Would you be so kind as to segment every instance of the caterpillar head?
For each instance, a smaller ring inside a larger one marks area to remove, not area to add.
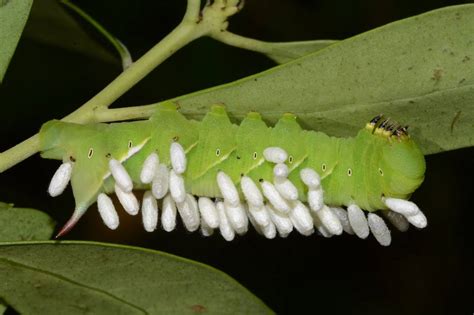
[[[403,127],[379,115],[370,122],[367,127],[382,145],[381,156],[378,163],[378,172],[382,179],[384,194],[387,196],[406,198],[420,186],[424,179],[424,175],[426,168],[424,157],[420,149],[414,141],[408,136],[407,127]]]

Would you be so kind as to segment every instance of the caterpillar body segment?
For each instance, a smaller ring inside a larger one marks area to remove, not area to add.
[[[302,129],[293,114],[284,114],[274,127],[267,126],[258,113],[252,112],[238,125],[231,123],[223,105],[214,105],[202,121],[189,120],[179,113],[173,103],[165,102],[158,106],[156,112],[149,120],[123,123],[81,125],[56,121],[47,122],[40,131],[42,156],[72,164],[71,183],[76,203],[74,214],[60,233],[64,233],[75,224],[91,204],[95,203],[99,195],[112,193],[118,185],[122,190],[137,189],[149,190],[146,202],[151,205],[150,196],[160,200],[158,209],[166,208],[166,222],[162,223],[166,231],[174,229],[175,224],[170,221],[170,205],[174,203],[186,226],[196,230],[201,222],[207,223],[200,229],[210,236],[212,229],[219,228],[226,239],[233,239],[235,234],[245,234],[248,218],[263,235],[274,237],[271,226],[275,226],[280,236],[284,237],[294,229],[307,236],[315,230],[328,236],[343,232],[339,217],[348,218],[343,230],[351,231],[351,214],[345,215],[344,209],[332,210],[336,207],[357,207],[370,212],[379,210],[392,211],[418,227],[426,226],[426,219],[417,206],[407,200],[424,179],[425,165],[423,155],[404,128],[388,125],[382,117],[373,119],[353,138],[335,138],[320,132]],[[380,232],[387,229],[382,218],[371,216],[371,231],[376,231],[376,238],[383,245],[390,244],[390,233],[384,232],[382,238]],[[206,197],[206,210],[210,201],[215,203],[214,220],[220,224],[209,224],[206,218],[200,219],[198,197]],[[367,217],[358,213],[356,229],[367,224]],[[151,222],[145,227],[151,231],[155,223]],[[64,175],[61,183],[55,185],[64,186]],[[131,184],[122,178],[131,178]]]

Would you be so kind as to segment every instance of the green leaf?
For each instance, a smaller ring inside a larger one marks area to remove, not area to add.
[[[167,254],[145,249],[107,244],[84,242],[40,242],[36,243],[15,243],[0,245],[0,296],[19,313],[32,314],[81,314],[91,312],[98,314],[194,314],[198,313],[211,314],[268,314],[272,311],[247,290],[230,277],[219,271],[205,265]]]
[[[24,36],[27,38],[43,44],[64,49],[71,51],[106,62],[113,63],[118,59],[98,41],[92,38],[84,29],[66,10],[64,6],[55,0],[43,0],[35,2],[32,9],[30,19],[25,30]]]
[[[0,314],[4,314],[7,309],[7,305],[3,304],[5,303],[0,302]]]
[[[0,83],[1,83],[17,45],[28,17],[32,3],[32,0],[0,0],[0,76]]]
[[[241,120],[249,111],[259,110],[270,123],[274,123],[286,112],[292,112],[298,115],[304,128],[320,130],[334,136],[353,136],[375,115],[383,113],[404,125],[409,125],[412,137],[420,144],[425,155],[474,145],[474,139],[474,36],[474,4],[445,8],[396,22],[331,45],[314,53],[261,73],[235,82],[176,98],[183,112],[192,118],[201,118],[212,103],[224,103],[232,116]]]
[[[13,241],[49,240],[54,232],[55,222],[45,213],[34,209],[22,208],[13,208],[12,205],[0,202],[0,242]]]
[[[268,43],[267,48],[269,52],[264,54],[276,62],[280,64],[286,63],[293,60],[327,47],[338,42],[339,41],[333,40],[313,40],[309,41],[282,42],[276,43]]]

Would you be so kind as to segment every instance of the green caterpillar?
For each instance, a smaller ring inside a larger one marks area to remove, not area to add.
[[[42,157],[64,161],[53,177],[48,191],[53,196],[60,195],[70,180],[76,203],[75,212],[57,236],[65,234],[96,200],[104,223],[114,230],[118,225],[118,216],[108,195],[114,191],[127,212],[135,216],[139,211],[139,204],[131,189],[146,189],[141,206],[144,227],[149,232],[157,227],[159,207],[163,229],[173,231],[178,212],[186,228],[192,232],[200,228],[203,234],[210,235],[217,227],[226,240],[232,240],[236,234],[243,234],[247,231],[249,219],[258,232],[272,239],[277,233],[284,238],[294,229],[304,235],[311,235],[315,230],[327,237],[340,234],[344,231],[366,239],[370,231],[383,246],[391,243],[390,231],[384,220],[374,212],[379,211],[400,230],[407,230],[408,222],[419,228],[427,226],[426,218],[414,203],[407,200],[424,179],[425,163],[423,155],[404,127],[392,125],[380,115],[373,119],[353,138],[334,138],[319,132],[304,130],[299,126],[294,114],[285,114],[273,128],[267,126],[258,113],[252,112],[238,125],[231,123],[223,105],[214,105],[202,121],[187,120],[178,110],[174,103],[166,102],[157,106],[156,112],[149,120],[108,124],[80,125],[53,120],[44,124],[40,132]],[[361,209],[369,212],[367,218]]]

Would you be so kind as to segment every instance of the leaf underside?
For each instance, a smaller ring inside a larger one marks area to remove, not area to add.
[[[0,297],[21,314],[81,314],[89,312],[100,314],[141,314],[145,313],[158,314],[268,314],[272,311],[242,286],[223,273],[204,265],[159,252],[125,246],[85,242],[41,242],[36,243],[13,243],[0,245]]]
[[[231,117],[240,120],[250,111],[259,111],[268,122],[273,124],[286,112],[296,113],[303,127],[322,131],[333,136],[353,136],[369,120],[378,114],[383,113],[403,125],[408,125],[410,133],[419,144],[425,155],[474,145],[474,56],[474,5],[469,4],[444,8],[396,22],[331,45],[314,53],[255,75],[227,84],[175,98],[180,105],[183,113],[192,118],[201,119],[211,104],[224,103]]]
[[[21,35],[29,14],[33,0],[0,0],[0,84],[2,81],[15,50]]]
[[[313,53],[319,50],[327,47],[338,42],[339,41],[333,40],[312,40],[308,41],[282,42],[269,44],[273,49],[269,52],[264,54],[277,63],[282,64],[296,59],[304,56],[308,54]]]
[[[22,241],[45,240],[50,239],[54,231],[55,223],[47,214],[34,209],[22,208],[15,208],[8,204],[2,203],[0,201],[0,242],[15,241]]]

